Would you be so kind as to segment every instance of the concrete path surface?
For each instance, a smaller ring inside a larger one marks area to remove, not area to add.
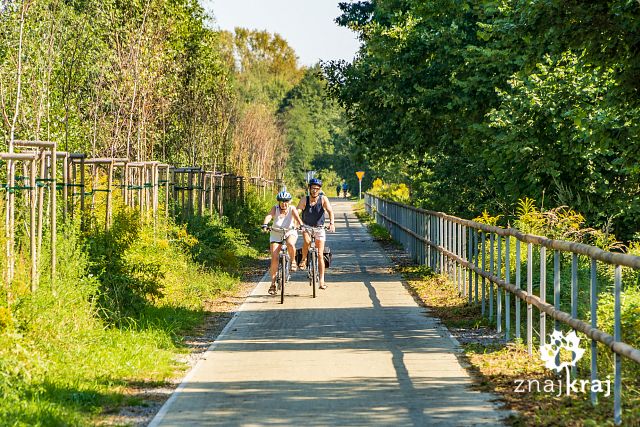
[[[314,300],[304,272],[294,272],[282,306],[279,297],[268,296],[268,281],[259,284],[202,359],[192,370],[152,422],[150,426],[267,425],[441,425],[452,426],[499,425],[506,414],[495,409],[491,395],[471,390],[472,381],[455,356],[455,344],[443,328],[418,305],[403,286],[400,277],[391,272],[389,259],[352,213],[352,203],[333,199],[337,230],[328,236],[328,244],[334,253],[333,264],[326,275],[328,290],[319,290]]]

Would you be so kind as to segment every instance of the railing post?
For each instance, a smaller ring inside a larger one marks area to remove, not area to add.
[[[505,291],[505,337],[506,341],[510,341],[510,328],[511,324],[510,313],[511,304],[510,297],[511,293]],[[510,285],[510,265],[511,267],[510,258],[510,236],[505,236],[505,281]]]
[[[571,284],[571,317],[577,318],[577,312],[578,290],[578,254],[574,253],[572,255],[572,261]],[[577,373],[577,368],[574,364],[571,369],[572,377],[576,378],[575,377]]]
[[[500,333],[502,332],[502,288],[496,285],[497,318],[496,322],[497,326],[497,332]],[[502,269],[501,257],[502,259],[502,247],[501,245],[502,241],[502,237],[499,235],[497,235],[497,248],[496,271],[496,275],[499,280],[502,276],[501,267]]]
[[[533,252],[532,244],[528,242],[527,247],[527,292],[529,296],[533,294]],[[527,344],[528,354],[533,355],[533,341],[532,337],[533,331],[532,332],[533,313],[531,304],[527,304]]]
[[[495,259],[494,245],[495,241],[495,234],[490,232],[490,260],[489,265],[490,275],[494,276],[495,271],[494,267]],[[489,321],[492,322],[494,318],[494,283],[490,279],[489,284]]]
[[[474,242],[473,237],[473,233],[474,229],[470,227],[467,227],[467,242],[468,262],[472,265],[474,261],[473,242]],[[473,276],[472,271],[470,268],[468,271],[468,296],[467,294],[469,305],[473,304]]]
[[[591,328],[597,328],[597,305],[598,301],[597,286],[597,263],[595,259],[591,259],[591,269],[590,273],[591,277],[590,283],[591,321]],[[593,339],[591,341],[591,384],[597,379],[597,341]],[[593,405],[597,405],[597,393],[592,390],[591,393],[591,401]]]
[[[560,310],[560,289],[561,285],[560,280],[560,253],[557,249],[554,252],[554,307],[556,310]],[[556,319],[554,319],[554,331],[559,331],[559,321]]]
[[[456,222],[457,234],[457,243],[456,247],[457,251],[457,256],[460,258],[464,258],[463,246],[462,244],[464,236],[464,233],[462,225]],[[458,261],[456,272],[457,270],[458,278],[457,282],[458,284],[458,292],[460,296],[464,296],[464,292],[465,284],[463,276],[463,272],[464,270],[462,264]]]
[[[456,224],[452,221],[448,221],[449,223],[450,234],[449,243],[450,247],[449,251],[455,255],[456,253],[456,241],[457,237],[456,230],[457,232]],[[450,262],[451,270],[450,274],[453,282],[457,284],[457,261],[454,256]]]
[[[486,234],[483,230],[482,235],[482,240],[481,247],[482,255],[481,253],[482,259],[482,273],[486,273]],[[481,312],[482,316],[485,316],[486,296],[486,279],[484,275],[482,277],[482,283],[481,306]]]
[[[446,249],[447,243],[447,223],[445,219],[441,217],[441,238],[440,243],[441,249]],[[443,250],[441,253],[441,274],[446,275],[449,273],[448,268],[448,259]]]
[[[516,238],[516,272],[515,285],[517,289],[521,289],[521,242]],[[521,315],[520,298],[516,296],[515,299],[515,337],[517,340],[521,339]]]
[[[542,246],[540,248],[540,285],[539,289],[540,293],[539,297],[542,302],[546,302],[546,247]],[[546,342],[546,313],[540,310],[539,315],[539,333],[540,335],[539,340],[539,344],[541,348]]]
[[[440,217],[438,219],[438,244],[439,266],[439,272],[440,274],[444,274],[444,257],[442,252],[441,251],[443,244],[444,238],[443,240],[444,226],[443,228],[444,219]]]
[[[615,265],[614,288],[614,341],[619,342],[622,340],[621,335],[621,265]],[[618,353],[614,353],[614,421],[615,425],[620,425],[622,420],[621,417],[621,381],[622,358]]]
[[[478,230],[474,229],[474,254],[475,266],[477,270],[479,267],[479,250],[478,246],[479,240]],[[476,269],[475,276],[475,304],[478,304],[479,300],[479,275]]]
[[[460,247],[460,253],[461,257],[465,258],[466,263],[470,261],[466,257],[467,252],[466,248],[467,244],[467,227],[461,224],[460,225],[461,238]],[[461,271],[461,284],[462,296],[466,298],[466,281],[467,271],[462,264],[460,267]]]

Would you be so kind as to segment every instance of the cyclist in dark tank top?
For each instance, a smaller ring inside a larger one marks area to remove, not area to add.
[[[324,226],[327,215],[329,219],[329,232],[335,232],[333,211],[329,199],[320,194],[322,185],[322,181],[316,178],[312,178],[309,182],[309,196],[302,198],[297,207],[301,214],[303,224],[314,227],[320,227]],[[303,231],[303,236],[302,259],[299,267],[302,269],[306,268],[306,260],[309,247],[311,241],[311,237],[307,232]],[[315,242],[319,254],[323,254],[324,250],[326,236],[324,229],[315,233],[316,238]],[[326,285],[324,279],[324,274],[325,268],[323,256],[318,257],[320,284],[319,289],[326,289]]]
[[[307,225],[320,227],[324,225],[325,219],[325,210],[322,204],[322,195],[318,195],[315,204],[311,204],[311,196],[306,196],[306,200],[305,207],[302,212],[303,223]]]

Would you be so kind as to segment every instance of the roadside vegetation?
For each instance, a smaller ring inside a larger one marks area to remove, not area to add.
[[[174,165],[206,165],[207,170],[247,177],[258,177],[295,187],[301,177],[288,172],[288,158],[305,160],[311,143],[330,151],[340,127],[330,125],[343,111],[323,93],[325,84],[317,70],[299,66],[294,50],[277,34],[240,28],[230,32],[215,30],[205,9],[192,0],[129,2],[87,0],[81,2],[16,0],[0,4],[0,115],[0,151],[9,151],[13,140],[57,141],[59,150],[92,156],[162,161]],[[119,407],[145,403],[125,391],[130,387],[142,388],[161,384],[182,372],[183,338],[201,328],[210,302],[235,291],[243,275],[254,273],[269,239],[256,231],[272,202],[255,193],[247,193],[245,198],[225,204],[223,215],[151,220],[115,203],[112,227],[104,230],[104,205],[97,204],[86,218],[88,227],[81,231],[78,218],[63,225],[58,211],[57,270],[55,289],[49,281],[47,235],[45,227],[41,257],[39,289],[30,292],[26,210],[18,204],[16,233],[18,237],[16,274],[10,285],[2,278],[0,297],[0,425],[94,425],[105,413],[116,413]],[[332,109],[331,115],[308,110],[315,107]],[[4,220],[0,226],[0,244],[5,248],[4,231]],[[9,182],[3,162],[0,182]],[[0,266],[5,273],[8,259],[0,256]],[[294,143],[304,133],[306,145]],[[317,117],[325,118],[321,124],[313,125]]]
[[[568,206],[585,215],[587,226],[600,229],[610,223],[612,232],[623,241],[632,240],[640,228],[639,151],[631,150],[640,136],[640,100],[638,93],[640,56],[628,54],[636,51],[640,29],[640,1],[577,2],[485,1],[366,0],[341,3],[342,14],[335,21],[357,33],[362,43],[354,62],[335,61],[324,65],[330,91],[347,113],[350,163],[366,172],[362,188],[369,189],[376,178],[409,186],[413,205],[468,218],[476,216],[483,211],[510,216],[516,211],[518,200],[531,196],[541,206]]]
[[[242,278],[238,272],[255,267],[266,244],[254,239],[255,224],[247,222],[240,228],[232,226],[227,218],[215,216],[194,217],[183,223],[172,220],[154,222],[139,217],[137,212],[121,207],[114,216],[112,227],[107,232],[97,219],[90,231],[81,232],[77,223],[66,224],[58,239],[58,270],[56,286],[52,289],[47,273],[43,273],[39,290],[31,294],[28,285],[28,262],[19,263],[17,279],[9,294],[4,286],[0,298],[0,391],[0,425],[94,425],[102,415],[117,412],[119,407],[141,405],[143,401],[126,393],[127,388],[159,385],[183,372],[185,365],[177,361],[186,350],[182,338],[202,324],[208,303],[225,294],[233,292]],[[229,204],[228,211],[242,210],[251,218],[262,215],[267,201],[250,192],[244,204]]]
[[[528,355],[526,344],[522,339],[505,342],[504,337],[495,330],[495,326],[486,317],[482,317],[479,304],[469,304],[468,299],[460,295],[455,284],[445,275],[437,274],[424,265],[416,265],[391,238],[387,230],[376,223],[364,210],[363,202],[355,207],[355,212],[359,219],[368,226],[370,233],[389,251],[398,272],[402,274],[408,288],[429,310],[432,315],[440,319],[461,344],[464,352],[463,359],[469,363],[479,389],[498,393],[506,408],[516,411],[508,420],[510,425],[519,426],[559,425],[582,426],[613,425],[613,395],[599,398],[598,405],[592,406],[589,393],[557,396],[534,386],[530,392],[516,393],[517,379],[536,380],[542,385],[546,380],[559,381],[553,372],[545,368],[537,352],[538,340],[534,340],[534,355]],[[639,365],[623,360],[623,425],[640,425],[640,398]],[[629,286],[624,290],[622,316],[624,341],[638,348],[640,344],[637,334],[640,318],[637,287]],[[610,290],[606,289],[601,292],[598,310],[598,327],[611,334],[613,308]],[[599,345],[598,373],[603,380],[608,374],[613,378],[611,352]],[[577,365],[577,378],[590,378],[590,357],[588,349]],[[589,300],[582,295],[579,312],[589,315],[585,302]],[[605,282],[608,271],[600,271],[599,279]],[[545,222],[539,216],[537,225],[544,228]],[[521,220],[531,224],[531,220],[523,216]],[[549,332],[553,326],[551,321],[546,327]],[[485,215],[483,223],[493,220]],[[539,276],[534,279],[534,283],[539,283]],[[583,345],[589,341],[583,336]],[[534,322],[534,330],[540,326]],[[588,275],[588,270],[579,273]],[[510,324],[515,325],[513,316]]]

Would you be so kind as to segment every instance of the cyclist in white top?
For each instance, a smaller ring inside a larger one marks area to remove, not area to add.
[[[295,246],[298,236],[296,229],[302,222],[296,209],[289,204],[293,196],[284,189],[276,196],[278,204],[273,206],[271,210],[264,219],[262,227],[264,231],[273,217],[273,226],[292,230],[285,233],[285,238],[291,262],[291,270],[296,272],[297,268],[295,261]],[[271,286],[268,292],[273,295],[276,293],[276,277],[278,266],[280,247],[280,243],[282,236],[279,232],[272,231],[270,237],[270,243],[271,263],[270,267],[271,279]]]

